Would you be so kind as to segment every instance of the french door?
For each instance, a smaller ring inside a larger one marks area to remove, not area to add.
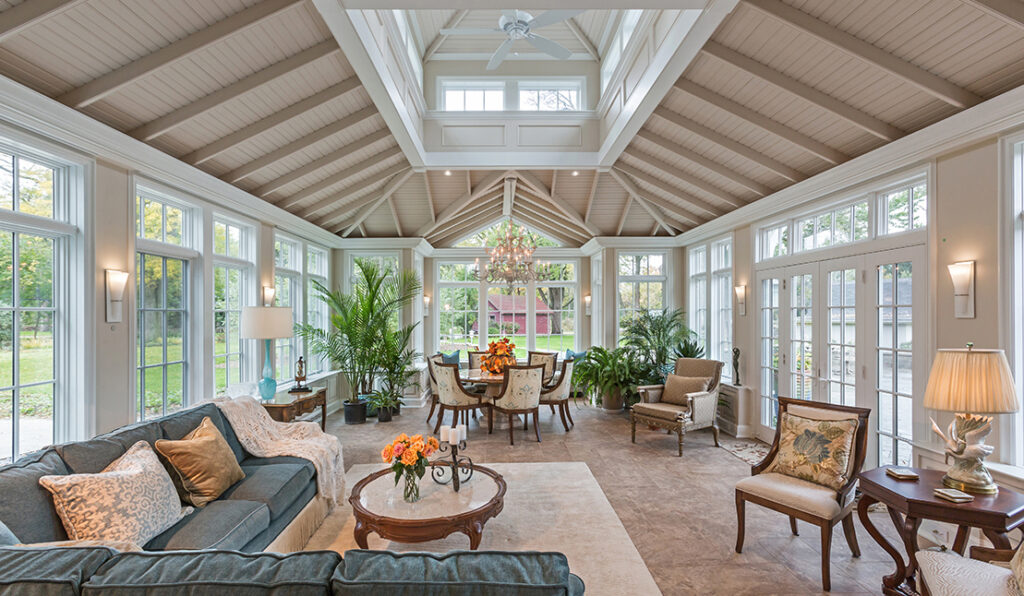
[[[919,333],[914,333],[914,317],[923,322],[927,318],[925,248],[914,247],[759,271],[756,290],[759,344],[759,422],[757,436],[763,440],[772,441],[777,423],[778,396],[872,408],[868,464],[909,464],[915,425],[913,396],[923,394],[925,379],[921,354],[926,353],[925,325],[918,325]]]

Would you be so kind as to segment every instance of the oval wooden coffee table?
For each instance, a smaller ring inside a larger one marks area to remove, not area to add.
[[[368,549],[367,536],[373,531],[383,538],[399,542],[414,543],[440,539],[457,532],[465,533],[470,538],[470,549],[478,549],[485,523],[502,511],[507,486],[502,476],[489,468],[475,465],[473,478],[463,483],[457,494],[450,484],[441,485],[431,480],[429,470],[420,481],[421,499],[415,503],[406,503],[402,496],[404,481],[395,486],[394,473],[389,468],[373,473],[356,483],[349,498],[356,522],[353,536],[361,549]]]

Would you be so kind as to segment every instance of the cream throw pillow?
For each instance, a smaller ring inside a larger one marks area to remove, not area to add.
[[[841,420],[815,420],[783,412],[779,420],[780,433],[778,454],[768,471],[779,473],[838,490],[849,480],[849,460],[858,422],[857,418]]]
[[[227,442],[209,417],[204,417],[200,425],[180,440],[156,440],[155,447],[160,455],[167,459],[172,467],[172,479],[179,490],[182,501],[200,507],[216,499],[226,490],[245,476]]]
[[[712,379],[704,377],[686,377],[669,374],[664,387],[660,402],[684,406],[688,405],[687,395],[691,393],[697,393],[707,391]]]
[[[52,494],[56,509],[71,540],[110,541],[144,545],[192,511],[191,507],[183,507],[174,485],[156,454],[147,442],[141,440],[98,474],[47,475],[40,478],[38,482]]]

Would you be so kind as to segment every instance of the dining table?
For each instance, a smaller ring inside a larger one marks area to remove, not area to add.
[[[501,394],[505,376],[504,373],[494,373],[481,369],[467,369],[460,372],[460,380],[469,383],[485,384],[486,387],[482,397],[496,398]],[[507,428],[507,421],[504,417],[500,416],[494,419],[493,423],[495,428]],[[515,419],[520,422],[521,417],[516,414]]]

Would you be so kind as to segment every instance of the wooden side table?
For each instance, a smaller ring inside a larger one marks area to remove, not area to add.
[[[979,528],[997,549],[1010,549],[1010,544],[1006,534],[1024,523],[1024,495],[1005,488],[995,495],[976,495],[971,503],[956,504],[934,496],[932,490],[942,487],[943,470],[914,469],[920,476],[918,481],[896,479],[887,475],[884,468],[877,468],[859,474],[859,486],[862,493],[858,506],[859,518],[873,539],[894,559],[897,569],[894,573],[883,578],[882,592],[888,595],[917,595],[916,577],[917,564],[915,555],[918,549],[917,534],[922,520],[927,519],[958,525],[958,530],[952,548],[959,554],[964,554],[972,528]],[[874,525],[868,515],[868,507],[877,502],[883,503],[901,538],[907,554],[906,563],[898,549],[887,540]]]
[[[261,402],[272,419],[281,422],[291,422],[300,416],[313,411],[319,406],[321,410],[321,429],[326,430],[327,411],[326,406],[326,387],[314,388],[310,392],[302,393],[279,392],[270,400]]]

